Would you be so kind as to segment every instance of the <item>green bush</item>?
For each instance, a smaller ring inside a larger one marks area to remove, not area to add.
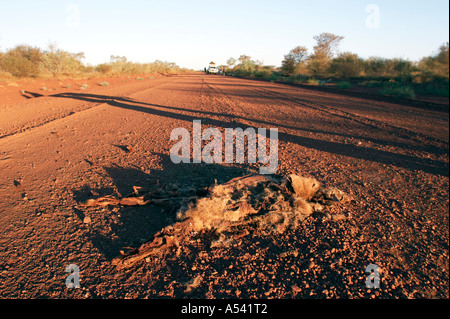
[[[370,88],[372,88],[383,87],[384,85],[382,81],[371,80],[369,81],[365,81],[367,82],[366,86]]]
[[[415,68],[413,62],[407,60],[399,59],[386,59],[377,57],[373,57],[366,60],[362,60],[362,68],[366,77],[379,78],[396,78],[401,79],[405,81],[411,79],[411,75]]]
[[[340,89],[348,89],[352,87],[352,84],[350,82],[346,81],[343,81],[336,83],[336,87],[338,87]]]
[[[96,71],[101,72],[99,73],[105,74],[110,73],[112,70],[112,66],[108,64],[104,63],[102,64],[100,64],[96,66]]]
[[[438,51],[435,55],[423,58],[419,63],[418,67],[420,76],[428,82],[440,78],[448,80],[449,76],[449,44],[447,41],[445,44],[441,45]]]
[[[42,60],[43,56],[41,49],[25,45],[19,45],[3,54],[0,60],[0,68],[5,71],[16,77],[37,77],[40,72],[40,64]]]
[[[257,78],[259,78],[267,80],[271,78],[272,76],[272,71],[268,69],[263,69],[256,71],[254,75]]]
[[[314,78],[309,78],[307,81],[308,84],[311,85],[318,86],[320,83],[320,81]]]
[[[318,81],[319,86],[323,86],[331,82],[333,80],[329,79],[323,79]]]
[[[72,75],[82,70],[84,67],[81,61],[84,57],[84,53],[73,53],[67,52],[57,48],[55,44],[49,44],[48,49],[44,53],[42,60],[42,66],[55,77],[62,74]]]
[[[363,63],[363,59],[360,58],[355,54],[348,52],[340,54],[337,58],[333,59],[331,63],[329,68],[329,72],[338,78],[351,78],[358,77],[362,74],[364,67]]]
[[[160,73],[162,74],[167,73],[177,73],[183,70],[174,63],[170,62],[165,62],[157,60],[151,63],[136,63],[128,61],[126,57],[122,56],[111,56],[111,60],[107,65],[111,67],[111,73],[116,74],[126,74],[135,75],[139,74]]]
[[[297,74],[297,75],[290,76],[282,78],[282,80],[286,81],[286,82],[299,84],[302,83],[308,83],[308,79],[310,79],[306,76],[301,74]]]
[[[379,92],[384,95],[388,95],[398,97],[411,99],[415,99],[416,95],[413,88],[412,87],[408,85],[404,85],[394,82],[384,85],[386,86],[379,91]]]
[[[449,97],[449,87],[448,85],[444,86],[432,84],[428,84],[426,85],[421,85],[417,86],[415,90],[417,94],[425,95],[438,96],[445,97]]]

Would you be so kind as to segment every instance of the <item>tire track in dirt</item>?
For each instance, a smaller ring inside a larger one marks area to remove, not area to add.
[[[419,145],[427,145],[427,151],[433,155],[438,154],[448,153],[448,143],[437,138],[413,131],[409,129],[388,124],[380,120],[373,119],[356,114],[348,112],[323,104],[305,102],[305,100],[293,97],[286,96],[280,93],[267,88],[256,85],[239,85],[251,91],[256,92],[258,96],[270,98],[277,101],[295,111],[288,115],[280,109],[276,110],[282,114],[293,118],[297,118],[296,113],[299,112],[299,105],[313,110],[317,112],[314,116],[318,118],[320,113],[324,114],[323,118],[341,118],[344,122],[343,126],[354,127],[355,124],[375,130],[385,132],[386,135],[397,139],[401,139],[411,141]],[[281,123],[280,126],[296,130],[298,128],[292,127],[288,127]],[[223,90],[216,88],[219,93],[226,94]],[[360,137],[375,142],[372,138]],[[295,89],[293,93],[300,94]],[[403,151],[409,152],[403,146]],[[419,150],[425,150],[422,146]],[[332,134],[340,134],[336,132]]]
[[[33,119],[34,114],[30,114],[27,120],[32,122],[25,123],[18,127],[10,129],[6,129],[5,133],[0,133],[0,139],[15,135],[24,132],[43,126],[58,120],[63,119],[78,113],[83,112],[102,105],[107,101],[115,101],[126,98],[128,96],[137,93],[153,89],[168,83],[166,80],[165,82],[146,88],[139,90],[133,90],[113,96],[98,95],[93,93],[97,91],[89,91],[89,93],[76,93],[72,95],[65,93],[60,93],[48,96],[38,98],[40,103],[44,98],[46,100],[45,104],[55,103],[48,97],[58,98],[72,97],[81,101],[85,101],[91,97],[96,97],[90,100],[94,100],[100,97],[98,102],[92,102],[77,104],[71,108],[59,114],[54,114],[57,116],[49,116],[44,114],[44,118]],[[4,112],[9,108],[5,108],[0,111]],[[27,115],[21,115],[21,118],[25,118]],[[45,108],[44,104],[43,108]]]
[[[280,100],[295,103],[291,106],[288,102],[284,104],[291,107],[294,109],[300,105],[314,110],[320,112],[326,113],[327,116],[336,116],[348,121],[350,121],[370,127],[374,129],[383,130],[388,130],[389,134],[408,139],[412,139],[417,142],[430,141],[436,143],[448,145],[446,142],[405,128],[396,126],[374,119],[341,110],[335,107],[323,104],[313,103],[309,103],[302,99],[285,96],[278,92],[265,88],[247,85],[245,87],[250,90],[255,91],[261,94],[265,94]]]
[[[207,82],[203,77],[203,82],[209,90],[207,99],[208,103],[204,102],[205,105],[212,106],[218,115],[222,113],[226,112],[226,120],[231,123],[235,123],[242,113],[242,107],[238,107],[235,102],[234,102],[225,94],[218,88],[214,86],[211,82]],[[220,105],[223,106],[219,109],[216,105]]]
[[[369,119],[349,113],[341,111],[337,109],[323,105],[301,102],[297,99],[287,97],[277,92],[272,91],[268,89],[255,87],[250,85],[240,85],[240,86],[257,93],[261,98],[268,98],[274,100],[296,112],[300,111],[299,106],[305,107],[319,113],[324,113],[324,116],[320,116],[319,114],[314,114],[315,117],[331,118],[329,116],[338,117],[342,119],[350,125],[355,122],[364,126],[368,126],[372,128],[381,130],[386,124],[378,121],[372,121]],[[225,91],[216,86],[214,89],[211,85],[211,88],[228,99],[230,101],[229,105],[237,105],[237,102],[230,99]],[[280,126],[294,130],[297,128],[280,124]],[[288,114],[281,109],[277,109],[278,112],[286,116]],[[291,113],[290,116],[297,118],[297,113]],[[257,119],[251,119],[257,121],[261,121]],[[242,110],[242,107],[238,108]]]
[[[220,101],[225,108],[226,106],[225,110],[227,113],[228,121],[237,124],[242,124],[250,126],[255,125],[255,123],[260,123],[273,126],[274,122],[264,121],[258,120],[250,117],[251,115],[250,111],[254,110],[247,110],[245,107],[235,100],[232,99],[227,92],[220,88],[220,85],[215,84],[209,81],[207,85],[211,91],[215,93],[215,99]],[[278,109],[277,111],[285,116],[289,115],[282,109]],[[217,97],[220,96],[220,98]]]
[[[260,87],[261,84],[250,85],[238,82],[240,91],[236,92],[233,88],[235,79],[229,79],[225,82],[213,79],[211,84],[219,95],[225,96],[232,93],[234,99],[229,104],[233,105],[235,110],[246,109],[253,114],[257,114],[257,117],[245,118],[250,122],[266,124],[276,124],[281,128],[288,129],[286,138],[290,140],[289,135],[299,136],[305,146],[348,155],[352,156],[360,153],[357,157],[367,158],[375,156],[385,163],[399,163],[402,167],[406,163],[407,167],[414,169],[425,168],[434,172],[438,166],[446,165],[438,173],[446,175],[446,167],[448,167],[448,146],[440,140],[408,129],[389,124],[381,120],[368,118],[319,103],[311,102],[306,103],[295,96],[296,94],[305,93],[305,89],[296,89],[287,96],[277,92],[273,92],[271,86],[264,86],[270,89]],[[319,127],[317,119],[321,119],[324,125],[342,129],[325,131]],[[304,118],[314,119],[315,124],[311,127],[307,122],[300,125],[296,124],[304,122]],[[369,157],[362,153],[364,149],[369,150],[374,155]],[[245,102],[248,97],[254,97],[254,103],[250,104]],[[291,111],[288,115],[283,111],[287,106]],[[308,131],[315,136],[312,140],[309,136]],[[265,103],[270,103],[275,106],[269,108]],[[289,119],[291,123],[286,124],[284,119]],[[271,122],[267,122],[265,118],[271,118]],[[245,106],[239,105],[241,100]],[[358,104],[358,99],[352,102]]]
[[[171,86],[176,85],[187,78],[180,76],[178,78],[160,85],[156,87],[139,91],[129,95],[129,98],[133,98],[132,103],[137,106],[147,108],[151,110],[161,111],[163,114],[169,110],[177,113],[180,115],[184,115],[194,117],[199,113],[203,113],[201,112],[206,107],[204,102],[210,99],[202,95],[208,95],[208,93],[203,82],[197,83],[197,81],[192,89],[194,96],[197,96],[201,99],[200,110],[184,108],[153,103],[153,99],[150,97],[163,93],[157,90],[172,90]],[[144,117],[144,122],[142,126],[144,128],[138,139],[133,143],[133,147],[137,147],[145,145],[147,140],[153,137],[155,129],[163,129],[163,123],[155,123],[153,117]],[[149,95],[151,89],[155,89],[155,92]],[[177,94],[175,89],[173,94]],[[165,88],[166,84],[169,87]],[[167,132],[166,128],[164,132]]]
[[[318,111],[325,112],[332,116],[337,116],[347,120],[351,121],[370,127],[374,129],[383,130],[387,130],[391,134],[402,138],[411,139],[416,142],[423,142],[423,140],[446,144],[448,147],[448,143],[443,141],[402,127],[394,126],[384,122],[341,110],[324,104],[313,104],[305,102],[295,98],[288,98],[281,96],[276,92],[270,91],[270,93],[281,98],[294,102],[307,107],[310,107]]]

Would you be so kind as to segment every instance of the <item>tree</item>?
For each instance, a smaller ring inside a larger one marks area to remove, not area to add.
[[[344,38],[344,37],[336,35],[329,33],[323,33],[319,35],[314,37],[317,43],[314,47],[314,52],[309,61],[308,68],[313,75],[319,76],[323,76],[327,75],[330,64],[333,58],[336,54],[340,43]]]
[[[435,55],[423,58],[419,64],[419,68],[423,76],[427,78],[439,77],[440,78],[447,78],[448,80],[449,74],[449,44],[447,41],[445,44],[441,45],[438,51]]]
[[[447,72],[448,74],[449,62],[449,42],[447,42],[444,44],[440,46],[439,51],[435,58],[437,62],[444,66],[446,66]]]
[[[117,56],[111,55],[110,58],[111,63],[126,63],[127,61],[127,60],[126,56]]]
[[[238,61],[241,63],[239,64],[247,63],[251,61],[251,57],[246,55],[241,55],[238,59]]]
[[[226,62],[229,67],[232,68],[236,63],[237,62],[235,58],[231,57],[226,61],[228,62]]]
[[[239,75],[240,76],[252,76],[261,64],[261,62],[257,61],[253,61],[250,56],[244,55],[242,55],[238,58],[239,64],[234,67],[235,74]]]
[[[60,74],[65,73],[71,74],[80,70],[83,66],[81,61],[84,57],[84,53],[70,53],[62,50],[57,47],[55,43],[50,43],[48,46],[48,50],[44,52],[44,55],[42,61],[42,66],[46,69],[55,77]]]
[[[282,70],[285,75],[294,75],[298,73],[301,73],[301,66],[304,66],[306,61],[308,58],[308,49],[302,46],[297,46],[297,47],[291,50],[288,54],[284,56],[284,60],[282,62]]]
[[[354,54],[350,52],[344,52],[334,59],[332,61],[329,69],[330,73],[339,78],[349,78],[361,76],[364,69],[363,60],[359,58],[357,54]]]
[[[340,43],[344,38],[344,37],[336,35],[329,33],[323,33],[319,35],[314,37],[314,40],[316,40],[317,44],[314,48],[314,54],[320,56],[325,57],[329,59],[332,59],[335,55],[337,51],[338,47]]]
[[[364,74],[368,77],[387,77],[387,60],[383,58],[379,57],[371,57],[363,61]]]
[[[35,77],[39,75],[40,69],[40,65],[43,56],[42,52],[39,48],[26,45],[19,45],[14,48],[9,50],[1,56],[0,67],[3,70],[10,73],[11,75],[19,77]]]

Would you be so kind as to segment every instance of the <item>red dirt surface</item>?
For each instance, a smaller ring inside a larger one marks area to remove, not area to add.
[[[114,79],[24,83],[0,89],[0,298],[364,298],[449,298],[449,155],[449,111],[441,111],[283,85],[226,77],[197,74],[138,79]],[[194,119],[200,119],[204,125],[222,129],[230,127],[279,128],[279,174],[292,173],[315,178],[325,185],[340,189],[356,200],[343,208],[351,218],[344,220],[327,220],[313,215],[296,229],[274,235],[249,234],[238,238],[228,246],[213,247],[207,233],[195,235],[189,244],[160,255],[147,258],[129,268],[118,270],[111,262],[123,251],[136,249],[164,227],[174,223],[177,207],[151,205],[139,207],[81,207],[79,203],[95,197],[132,193],[133,186],[152,187],[175,184],[198,189],[258,170],[256,165],[239,165],[173,164],[169,158],[171,130],[180,126],[191,130]],[[376,264],[381,268],[379,289],[367,289],[365,268],[370,264]],[[75,263],[80,269],[80,289],[67,289],[65,267]],[[77,83],[87,83],[88,87],[82,91]],[[109,86],[94,85],[103,81],[109,82]],[[45,86],[53,91],[40,90]]]

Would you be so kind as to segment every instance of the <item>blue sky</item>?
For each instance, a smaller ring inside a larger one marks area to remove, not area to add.
[[[85,52],[85,63],[96,64],[109,61],[110,55],[126,56],[129,60],[139,62],[151,62],[157,59],[176,63],[183,67],[201,69],[212,60],[223,65],[229,57],[238,57],[243,53],[270,65],[279,66],[285,54],[298,45],[306,46],[311,52],[315,42],[312,37],[323,32],[328,32],[345,36],[339,51],[351,51],[363,57],[378,56],[389,58],[400,57],[415,61],[434,52],[449,39],[449,4],[447,0],[366,0],[307,0],[212,1],[185,0],[181,1],[139,1],[135,0],[121,1],[76,1],[54,1],[0,0],[0,50],[4,51],[19,44],[28,44],[45,48],[49,42],[56,42],[61,48],[71,52]],[[377,11],[365,11],[373,7],[374,4]]]

